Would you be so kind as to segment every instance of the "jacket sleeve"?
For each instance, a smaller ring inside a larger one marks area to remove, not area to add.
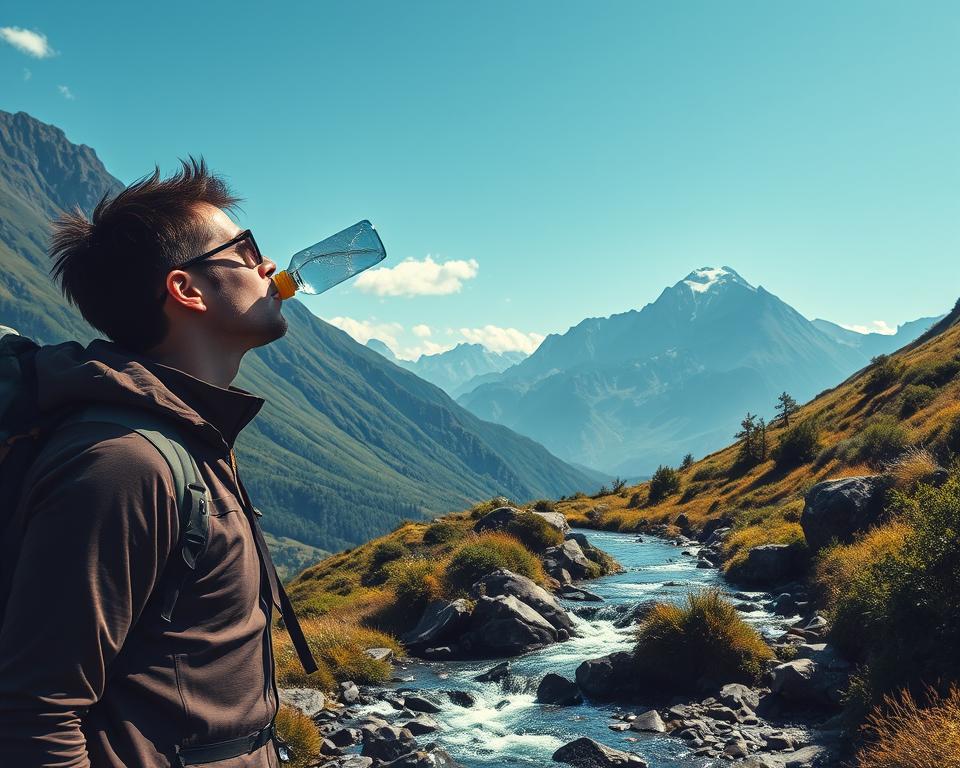
[[[21,504],[28,520],[0,633],[0,763],[12,766],[88,767],[90,763],[80,722],[86,710],[103,695],[108,665],[115,658],[157,584],[167,560],[176,545],[179,525],[171,471],[159,453],[141,435],[119,434],[78,451],[61,450],[40,457],[41,469],[33,471]]]

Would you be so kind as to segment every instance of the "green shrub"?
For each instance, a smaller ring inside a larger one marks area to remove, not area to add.
[[[370,569],[373,570],[378,568],[391,561],[396,560],[410,553],[408,549],[401,541],[395,539],[388,539],[374,546],[370,556]]]
[[[555,504],[552,500],[546,499],[538,499],[533,506],[534,510],[541,512],[555,512]]]
[[[901,362],[884,353],[873,358],[866,381],[866,389],[870,392],[881,392],[899,381],[903,375],[904,367]]]
[[[894,459],[908,447],[907,429],[890,417],[880,417],[865,426],[860,433],[847,440],[839,447],[839,452],[848,464],[865,462],[877,468]]]
[[[706,689],[727,682],[755,683],[760,679],[765,662],[775,657],[757,631],[743,620],[731,604],[723,600],[716,590],[688,594],[686,606],[662,603],[656,605],[638,627],[635,660],[640,685],[652,684],[674,693]]]
[[[429,526],[424,532],[423,537],[423,543],[431,546],[443,544],[453,541],[462,536],[464,531],[463,527],[448,521],[437,521]]]
[[[936,394],[934,390],[931,386],[924,384],[912,384],[905,387],[900,396],[900,407],[899,412],[901,418],[908,418],[924,408],[933,400]]]
[[[778,468],[792,468],[814,460],[820,451],[819,430],[815,420],[808,418],[787,429],[780,435],[777,447],[772,454]]]
[[[660,464],[651,479],[649,487],[649,501],[652,505],[658,503],[669,496],[677,493],[680,489],[680,478],[678,473],[674,468]]]
[[[706,465],[698,468],[693,474],[691,479],[694,481],[704,481],[718,478],[723,475],[723,469],[715,465]]]
[[[443,574],[444,585],[449,596],[463,595],[468,593],[473,584],[484,576],[499,568],[504,568],[542,583],[545,577],[540,561],[515,538],[504,533],[486,532],[465,542],[453,552]]]
[[[846,583],[833,585],[840,592],[834,612],[831,638],[842,651],[865,664],[868,671],[867,687],[877,704],[879,697],[898,688],[939,680],[948,682],[960,680],[960,656],[955,652],[960,646],[960,480],[954,475],[940,489],[921,484],[913,493],[893,492],[887,514],[907,527],[902,546],[891,548],[874,562],[858,569]]]
[[[955,455],[960,455],[960,416],[956,416],[950,423],[943,438],[944,446],[949,452]]]
[[[562,544],[564,537],[560,531],[539,515],[532,512],[523,512],[507,524],[506,533],[516,538],[526,547],[534,552],[541,553],[548,548]]]
[[[944,361],[923,363],[912,368],[904,375],[904,380],[908,383],[935,388],[941,387],[953,380],[960,371],[960,361],[954,358]]]
[[[386,568],[387,574],[386,585],[394,591],[397,603],[404,606],[411,613],[420,613],[430,601],[442,596],[443,591],[439,564],[436,560],[420,557],[407,557],[389,564]]]

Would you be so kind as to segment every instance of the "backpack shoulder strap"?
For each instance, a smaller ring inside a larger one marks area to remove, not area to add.
[[[199,468],[191,454],[185,449],[175,427],[167,420],[140,409],[106,405],[96,405],[84,408],[69,417],[64,423],[105,423],[122,426],[138,433],[154,446],[169,466],[173,476],[179,515],[180,531],[178,548],[180,557],[175,559],[171,573],[164,577],[166,581],[161,612],[162,618],[168,622],[172,621],[172,613],[180,592],[188,576],[196,569],[198,561],[206,549],[209,527],[207,489],[201,478]]]

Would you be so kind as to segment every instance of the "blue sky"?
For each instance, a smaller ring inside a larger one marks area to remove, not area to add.
[[[698,266],[728,264],[810,316],[852,325],[894,324],[947,310],[960,293],[960,5],[953,2],[524,2],[260,2],[74,3],[7,0],[0,9],[0,110],[24,111],[63,128],[72,141],[93,146],[110,172],[127,183],[188,153],[201,154],[247,199],[241,219],[281,267],[293,252],[365,217],[375,222],[388,249],[387,273],[366,285],[351,282],[306,302],[312,310],[357,334],[385,337],[406,357],[471,339],[499,348],[532,347],[544,333],[562,332],[582,319],[639,308]]]

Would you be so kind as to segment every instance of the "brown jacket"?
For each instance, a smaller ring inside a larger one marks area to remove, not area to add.
[[[154,767],[177,765],[176,746],[204,745],[244,737],[268,725],[278,709],[269,621],[278,598],[272,563],[263,562],[255,542],[256,517],[236,475],[232,446],[265,401],[237,388],[222,389],[169,367],[133,357],[110,342],[95,341],[85,349],[73,342],[44,348],[37,355],[40,407],[50,410],[76,401],[136,405],[174,420],[198,465],[211,497],[209,543],[195,576],[182,590],[170,624],[160,618],[161,576],[177,549],[179,522],[170,469],[155,448],[139,435],[118,426],[110,437],[91,444],[75,427],[66,427],[51,440],[29,472],[17,512],[29,520],[15,555],[12,590],[0,632],[0,765],[31,768],[35,766]],[[251,754],[210,764],[217,768],[278,767],[275,747],[268,744]]]

